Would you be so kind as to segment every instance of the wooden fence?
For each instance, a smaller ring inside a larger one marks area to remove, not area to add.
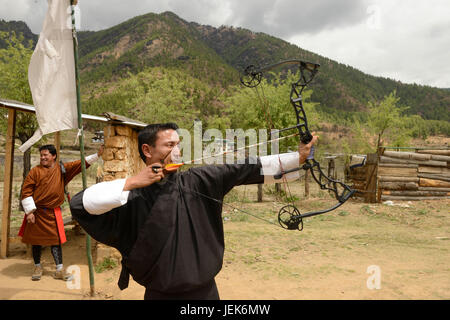
[[[379,153],[367,155],[366,162],[361,166],[351,166],[346,169],[346,176],[353,188],[357,190],[355,197],[363,198],[365,202],[378,202],[390,200],[406,201],[411,200],[429,200],[450,198],[450,150],[445,148],[439,149],[431,149],[409,148],[409,152],[403,151],[389,151],[393,148],[380,148]]]
[[[408,152],[390,151],[383,149],[379,160],[378,177],[378,197],[380,201],[393,200],[428,200],[435,199],[450,198],[450,150],[428,150],[416,149],[415,152]]]
[[[345,172],[346,177],[346,181],[351,185],[351,187],[357,191],[353,197],[363,199],[365,202],[372,203],[377,201],[377,182],[376,175],[377,177],[378,159],[378,154],[369,154],[364,158],[364,162],[350,166],[346,167]]]

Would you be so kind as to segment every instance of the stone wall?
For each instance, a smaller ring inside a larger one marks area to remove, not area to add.
[[[138,147],[138,131],[128,126],[113,125],[109,125],[104,128],[104,139],[105,149],[102,157],[104,161],[103,170],[98,174],[97,181],[109,181],[126,178],[134,175],[141,171],[146,166],[139,156]],[[94,241],[93,258],[96,264],[100,264],[106,259],[114,259],[120,266],[120,254],[116,249]]]
[[[132,128],[127,126],[113,125],[109,125],[104,128],[104,133],[105,149],[102,157],[104,161],[102,181],[110,181],[118,179],[121,179],[135,175],[145,167],[144,163],[140,158],[138,150],[138,139],[137,141],[138,132]]]

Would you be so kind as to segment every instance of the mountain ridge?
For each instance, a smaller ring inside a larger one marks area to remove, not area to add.
[[[320,63],[320,71],[311,87],[313,91],[312,100],[320,103],[321,110],[338,115],[348,113],[365,111],[369,101],[377,102],[395,90],[400,100],[400,104],[409,106],[408,114],[418,114],[425,119],[436,119],[450,121],[450,90],[415,84],[406,84],[396,80],[367,74],[353,67],[314,53],[267,34],[230,26],[215,27],[186,21],[172,12],[164,12],[160,14],[149,13],[132,18],[110,28],[98,31],[78,31],[82,83],[85,90],[120,80],[130,74],[136,74],[147,68],[158,67],[181,70],[212,85],[226,88],[231,85],[238,85],[239,72],[248,64],[257,64],[261,66],[293,58]],[[5,25],[0,24],[0,31]]]

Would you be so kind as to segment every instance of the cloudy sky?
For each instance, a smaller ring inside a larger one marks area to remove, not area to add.
[[[80,0],[81,30],[101,30],[115,25],[132,17],[150,12],[159,13],[170,10],[186,20],[218,27],[223,25],[247,28],[256,32],[262,32],[278,37],[305,49],[354,67],[368,74],[392,78],[407,83],[414,83],[438,87],[450,88],[450,0],[309,0],[159,0]],[[0,0],[0,19],[25,21],[34,33],[40,33],[47,6],[47,0]]]

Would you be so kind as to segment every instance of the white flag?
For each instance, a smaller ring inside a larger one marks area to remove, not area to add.
[[[28,73],[28,78],[39,127],[31,138],[18,149],[24,152],[40,139],[43,135],[63,130],[78,128],[75,74],[75,68],[72,33],[70,0],[48,0],[48,8],[42,31],[39,36],[38,42],[31,58]]]

